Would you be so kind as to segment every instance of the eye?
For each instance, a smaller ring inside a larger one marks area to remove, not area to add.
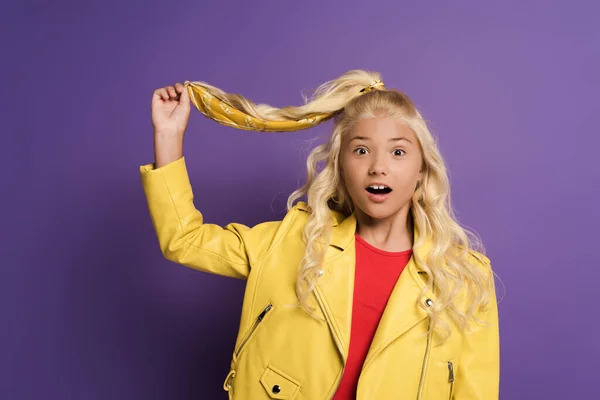
[[[397,155],[401,156],[403,154],[398,154],[398,152],[401,152],[405,154],[406,152],[402,149],[396,149],[395,151],[394,149],[394,154]]]
[[[363,155],[361,154],[366,154],[367,150],[367,149],[363,147],[360,147],[356,148],[353,152],[353,153]],[[366,152],[364,153],[358,153],[356,152],[361,150],[363,150]]]

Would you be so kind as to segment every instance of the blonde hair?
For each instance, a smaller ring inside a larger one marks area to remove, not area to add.
[[[434,306],[425,309],[432,321],[430,329],[439,329],[448,336],[451,332],[450,324],[441,317],[443,312],[447,313],[460,329],[470,330],[469,321],[481,322],[474,316],[478,309],[486,306],[492,297],[493,275],[474,264],[470,254],[472,249],[484,253],[483,245],[477,235],[459,224],[451,205],[449,178],[445,164],[436,142],[422,116],[408,96],[396,89],[376,90],[358,95],[362,89],[381,79],[380,73],[362,70],[351,70],[336,78],[320,85],[310,99],[304,98],[305,105],[278,108],[265,104],[256,104],[237,94],[228,94],[212,86],[204,84],[210,92],[250,115],[267,121],[296,120],[318,113],[330,112],[334,118],[334,128],[329,140],[313,149],[307,159],[307,179],[305,184],[290,195],[287,202],[288,211],[292,208],[295,201],[306,194],[310,212],[303,234],[306,250],[298,269],[296,288],[299,305],[310,314],[314,316],[307,299],[315,287],[331,236],[332,222],[330,210],[338,211],[347,216],[354,212],[354,207],[343,181],[340,168],[340,154],[343,137],[348,134],[359,119],[366,116],[381,116],[401,119],[413,130],[420,144],[423,160],[423,179],[413,194],[411,202],[411,215],[419,233],[418,246],[428,239],[434,244],[426,260],[415,259],[427,273],[428,277],[423,293],[435,287],[438,298]],[[466,311],[458,306],[456,301],[462,289],[466,290],[468,301]]]

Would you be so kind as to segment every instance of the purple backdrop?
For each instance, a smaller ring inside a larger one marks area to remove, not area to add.
[[[227,372],[239,319],[244,282],[197,272],[165,260],[160,253],[141,186],[138,166],[153,161],[150,102],[153,89],[185,80],[204,80],[257,101],[279,106],[302,103],[300,93],[353,68],[377,69],[388,86],[402,89],[416,101],[439,139],[452,176],[454,205],[462,223],[480,232],[503,286],[499,286],[501,338],[501,399],[599,399],[600,330],[594,294],[600,277],[597,235],[600,173],[597,165],[600,67],[599,3],[592,1],[506,1],[491,5],[475,2],[332,1],[226,2],[79,2],[3,1],[0,22],[2,49],[2,158],[3,162],[0,301],[0,399],[226,399],[221,384]],[[332,127],[328,123],[307,131],[273,134],[240,131],[215,124],[193,109],[184,149],[198,206],[209,222],[223,224],[234,221],[250,225],[283,216],[286,198],[304,179],[304,161],[310,147],[322,142]]]

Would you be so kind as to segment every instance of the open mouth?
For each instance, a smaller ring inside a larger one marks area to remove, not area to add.
[[[368,192],[373,194],[380,195],[391,193],[392,189],[386,186],[368,186],[366,189]]]

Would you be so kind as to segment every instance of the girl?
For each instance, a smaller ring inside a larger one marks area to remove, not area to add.
[[[160,247],[166,259],[203,271],[247,280],[237,339],[224,385],[230,399],[498,399],[499,382],[499,334],[497,308],[492,269],[479,241],[456,221],[450,202],[450,188],[446,167],[427,125],[411,100],[399,90],[386,89],[378,73],[355,69],[322,84],[303,106],[280,108],[252,102],[239,95],[229,94],[203,82],[188,82],[155,90],[152,101],[152,121],[154,129],[155,163],[140,166],[141,180]],[[207,117],[233,128],[262,131],[290,131],[308,128],[333,117],[334,129],[328,142],[314,149],[307,159],[307,183],[289,196],[286,216],[280,221],[265,222],[252,227],[233,222],[224,227],[203,223],[203,214],[196,209],[181,146],[189,118],[191,103]],[[307,194],[307,202],[295,201]]]

